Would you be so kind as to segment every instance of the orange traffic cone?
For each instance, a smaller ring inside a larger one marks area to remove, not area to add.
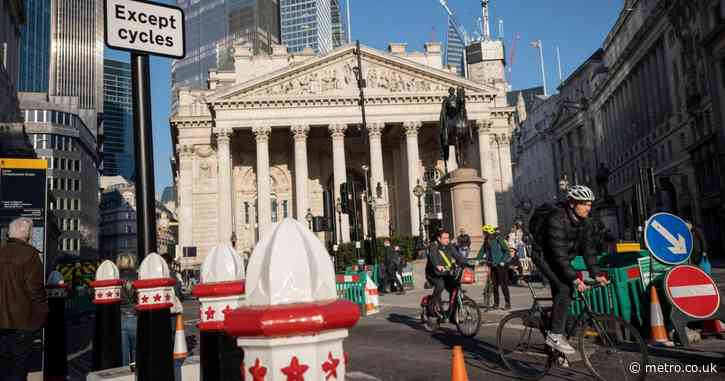
[[[650,307],[650,318],[651,336],[650,340],[651,344],[655,345],[674,346],[674,344],[668,338],[664,322],[663,314],[660,305],[656,289],[654,285],[650,289],[651,300]]]
[[[452,370],[451,381],[469,381],[467,375],[462,348],[461,346],[453,346],[452,366]]]
[[[185,335],[183,320],[182,314],[178,314],[176,318],[176,326],[174,346],[173,357],[176,360],[181,360],[187,358],[188,352]]]

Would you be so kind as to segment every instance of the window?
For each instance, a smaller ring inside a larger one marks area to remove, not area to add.
[[[80,180],[79,179],[75,179],[74,182],[74,190],[77,192],[79,192],[81,188],[80,184]]]
[[[80,211],[80,199],[75,199],[74,202],[74,209],[78,211]]]
[[[271,222],[274,223],[278,222],[277,213],[277,202],[276,198],[272,198],[271,203]]]
[[[245,223],[245,224],[249,224],[250,219],[249,216],[249,202],[244,202]]]
[[[282,203],[283,209],[283,218],[287,218],[288,216],[288,200],[283,200],[283,205]]]
[[[80,160],[76,160],[75,163],[75,170],[76,172],[80,172]]]

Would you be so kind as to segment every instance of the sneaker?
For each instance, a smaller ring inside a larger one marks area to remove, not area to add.
[[[569,344],[565,337],[561,334],[553,334],[549,333],[546,337],[545,344],[554,349],[565,354],[575,354],[576,350]]]

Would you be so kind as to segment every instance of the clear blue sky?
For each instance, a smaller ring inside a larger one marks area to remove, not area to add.
[[[511,50],[512,37],[520,33],[514,64],[512,68],[512,87],[518,89],[541,85],[541,78],[538,51],[530,46],[531,41],[539,39],[543,40],[548,91],[553,94],[558,82],[555,47],[560,47],[563,74],[564,79],[572,72],[599,47],[614,23],[624,0],[491,0],[491,27],[493,36],[498,37],[498,19],[504,19],[504,38],[507,48],[507,60]],[[409,50],[422,50],[424,42],[434,39],[444,43],[447,26],[446,13],[437,0],[350,0],[352,32],[353,40],[358,39],[365,45],[382,50],[387,49],[388,42],[407,42]],[[151,64],[154,155],[157,196],[167,186],[173,184],[169,162],[172,152],[168,120],[170,109],[170,59],[151,57]],[[470,33],[477,29],[477,18],[481,15],[480,0],[447,0],[458,21]],[[128,61],[129,54],[106,49],[106,57]],[[174,4],[172,0],[161,1]]]

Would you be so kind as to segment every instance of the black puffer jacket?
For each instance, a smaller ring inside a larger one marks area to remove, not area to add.
[[[590,218],[579,222],[569,207],[565,206],[557,206],[546,218],[543,226],[541,247],[545,261],[549,264],[550,268],[560,277],[573,281],[577,278],[576,273],[570,263],[576,256],[582,255],[592,276],[602,275],[601,270],[597,264],[596,249],[598,238],[596,229]]]

